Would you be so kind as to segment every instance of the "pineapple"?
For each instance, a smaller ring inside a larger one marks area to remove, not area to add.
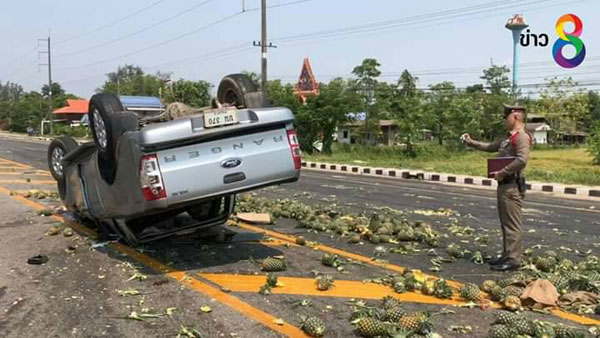
[[[262,261],[262,270],[268,272],[272,272],[285,271],[287,268],[287,264],[285,260],[286,259],[280,258],[272,257],[268,257]]]
[[[300,236],[296,238],[295,243],[298,245],[302,246],[306,245],[306,239],[304,237]]]
[[[407,274],[407,276],[405,276],[405,287],[407,291],[414,291],[415,289],[419,289],[421,283],[416,279],[414,275],[410,274]]]
[[[524,290],[525,289],[523,289],[519,287],[510,285],[505,288],[505,294],[508,296],[515,296],[520,297],[520,296]]]
[[[317,288],[319,291],[324,291],[328,290],[334,286],[334,281],[332,276],[330,275],[327,275],[323,276],[319,276],[316,278],[316,282]]]
[[[453,290],[444,279],[440,279],[434,283],[434,292],[433,294],[438,298],[447,299],[452,298],[453,294]]]
[[[529,320],[525,319],[520,319],[522,320],[518,320],[511,325],[511,327],[515,329],[519,335],[524,335],[533,336],[535,333],[535,326],[533,322]]]
[[[434,281],[427,281],[421,285],[421,292],[425,295],[433,295],[435,290],[434,285],[435,287]]]
[[[370,242],[373,244],[379,244],[380,242],[380,236],[375,234],[371,234],[369,237]]]
[[[325,253],[321,258],[321,263],[326,266],[331,267],[337,267],[339,264],[339,259],[337,255],[329,254],[330,253]]]
[[[548,257],[552,258],[557,259],[559,258],[557,253],[555,251],[549,250],[547,251],[545,251],[543,255],[544,257]]]
[[[268,273],[266,277],[266,285],[269,287],[276,287],[278,282],[278,280],[277,276],[271,273]]]
[[[519,278],[518,278],[515,276],[511,276],[511,277],[503,279],[497,281],[497,285],[503,288],[504,288],[512,284],[519,282]]]
[[[397,299],[391,296],[385,296],[382,300],[383,306],[385,310],[391,309],[396,307],[401,306],[401,302]]]
[[[541,322],[536,322],[535,324],[535,328],[534,337],[539,338],[555,338],[556,334],[553,327],[547,323]]]
[[[301,316],[302,320],[301,328],[308,336],[313,337],[322,337],[325,332],[325,324],[320,318],[312,316],[310,317],[305,317]]]
[[[402,227],[398,230],[397,239],[400,241],[413,241],[415,238],[414,230],[411,227],[407,226],[400,226]]]
[[[536,260],[535,267],[544,272],[552,272],[554,269],[557,263],[556,258],[548,256],[549,257],[540,257]]]
[[[418,319],[413,315],[405,315],[399,319],[398,324],[401,328],[411,331],[416,332],[420,331],[421,326]]]
[[[380,336],[385,334],[385,325],[380,321],[376,319],[372,318],[362,318],[358,323],[358,331],[361,336],[366,337],[373,337]]]
[[[497,285],[491,289],[490,292],[490,298],[494,301],[503,301],[506,296],[506,292],[505,289]]]
[[[485,292],[490,293],[492,289],[496,286],[496,282],[492,280],[487,280],[483,282],[481,286],[481,290]]]
[[[350,237],[349,242],[353,244],[356,244],[360,242],[361,238],[359,234],[355,234]]]
[[[520,315],[512,312],[504,311],[500,311],[496,313],[495,317],[494,324],[498,324],[511,325],[519,321],[525,319]]]
[[[464,252],[458,244],[450,244],[447,248],[447,253],[452,257],[457,258],[461,258],[464,256]]]
[[[391,239],[391,237],[389,235],[385,234],[381,234],[379,235],[380,241],[380,243],[389,243]]]
[[[402,307],[400,306],[396,306],[386,311],[386,320],[393,323],[396,323],[400,321],[400,319],[406,315],[406,313]]]
[[[393,286],[396,293],[404,293],[407,289],[405,283],[401,281],[396,281]]]
[[[557,325],[553,327],[556,335],[556,338],[581,338],[585,337],[585,334],[577,329],[561,325]]]
[[[481,297],[481,292],[479,288],[476,284],[469,283],[464,286],[460,289],[460,293],[462,298],[468,301],[479,301]]]
[[[498,325],[493,325],[489,332],[489,337],[492,338],[512,338],[516,336],[517,334],[515,330],[505,325],[502,324]]]
[[[520,309],[521,305],[521,301],[519,297],[515,296],[506,296],[506,297],[503,302],[503,304],[505,308],[512,311],[516,311]]]

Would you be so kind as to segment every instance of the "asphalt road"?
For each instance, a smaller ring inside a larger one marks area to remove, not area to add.
[[[9,273],[0,276],[0,330],[0,336],[99,337],[174,337],[182,326],[198,329],[207,337],[256,337],[295,336],[269,328],[272,317],[251,317],[250,313],[238,310],[246,306],[293,324],[298,323],[298,314],[319,315],[327,324],[329,337],[347,337],[356,335],[348,321],[350,314],[347,297],[311,296],[299,293],[264,296],[255,292],[223,291],[222,285],[198,276],[204,273],[261,275],[257,262],[268,256],[285,255],[291,267],[279,276],[313,278],[316,271],[329,273],[337,280],[362,281],[391,273],[389,268],[347,262],[345,273],[319,265],[321,251],[259,240],[255,233],[232,227],[226,229],[240,233],[239,240],[221,244],[192,237],[177,237],[147,245],[134,252],[115,244],[93,248],[97,242],[85,236],[44,236],[44,232],[57,221],[37,215],[31,203],[0,193],[0,269]],[[325,205],[347,212],[375,212],[385,206],[405,211],[410,220],[426,220],[443,233],[449,217],[423,215],[418,211],[450,207],[461,215],[453,217],[461,224],[469,225],[479,233],[490,237],[490,244],[475,243],[472,236],[461,240],[462,247],[492,254],[498,250],[500,243],[494,191],[459,187],[426,182],[323,173],[305,170],[299,182],[257,191],[258,197],[298,199],[309,205]],[[571,250],[590,250],[597,255],[600,245],[598,234],[600,203],[529,194],[524,204],[526,238],[524,246],[543,245],[540,250],[555,249],[567,258],[579,259]],[[452,308],[457,314],[437,317],[435,330],[445,337],[485,337],[493,316],[493,312],[476,309]],[[352,245],[340,237],[308,232],[290,220],[281,219],[267,229],[286,234],[301,234],[308,239],[351,253],[371,257],[376,246],[367,243]],[[26,164],[36,169],[47,170],[45,155],[47,143],[17,141],[0,138],[0,158]],[[441,276],[462,282],[480,282],[485,279],[498,278],[503,274],[492,274],[486,266],[460,261],[442,266]],[[431,265],[427,247],[419,246],[421,251],[410,255],[388,254],[382,258],[395,265],[427,271]],[[0,172],[0,189],[33,189],[52,190],[54,185],[25,183],[26,169],[19,171],[20,176],[5,176],[12,172]],[[442,305],[407,302],[405,308],[410,311],[424,310],[441,311]],[[26,258],[37,253],[47,254],[51,260],[43,266],[25,265]],[[133,311],[163,315],[141,321],[122,319]],[[163,273],[150,268],[153,259],[185,275]],[[447,331],[451,325],[471,325],[474,331],[467,335]],[[119,295],[118,290],[138,290],[144,295],[128,297]],[[32,202],[48,207],[57,206],[59,202],[46,199]],[[442,238],[441,253],[446,245],[461,239],[450,236]],[[146,276],[145,280],[128,280],[136,269]],[[306,298],[313,300],[311,307],[299,307],[294,303]],[[535,314],[530,316],[556,322],[565,322],[554,317]],[[204,313],[201,306],[211,306],[212,312]],[[231,295],[245,304],[231,303]],[[170,316],[166,316],[166,308],[176,308]],[[30,175],[32,180],[52,179]],[[217,290],[207,291],[207,285]]]

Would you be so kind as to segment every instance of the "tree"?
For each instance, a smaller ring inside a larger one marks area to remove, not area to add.
[[[163,91],[165,100],[169,103],[174,102],[181,102],[194,107],[200,107],[209,106],[211,98],[210,92],[213,85],[203,80],[197,81],[192,81],[181,79],[169,84],[169,88]]]
[[[399,95],[402,97],[414,97],[417,93],[417,87],[418,77],[414,77],[410,74],[408,70],[404,70],[400,77],[398,81],[399,91]]]
[[[477,93],[484,93],[485,91],[484,86],[481,84],[474,84],[476,85],[468,86],[466,87],[465,91],[470,94]]]
[[[58,97],[65,94],[65,91],[60,84],[56,82],[52,82],[52,87],[51,85],[52,92],[52,96],[54,97]],[[43,85],[41,91],[43,96],[47,97],[49,94],[49,88],[47,84]]]
[[[591,131],[588,142],[589,146],[588,151],[593,158],[593,163],[600,166],[600,121],[597,121]]]
[[[505,94],[508,87],[509,89],[511,84],[507,75],[510,71],[506,66],[497,66],[492,63],[490,68],[483,70],[483,74],[480,78],[485,80],[490,90],[493,95]]]
[[[455,85],[451,82],[445,81],[431,86],[430,87],[431,92],[429,96],[429,113],[431,117],[430,121],[431,125],[431,129],[436,130],[438,137],[439,144],[443,146],[443,141],[445,132],[444,128],[445,128],[447,114],[446,111],[448,110],[453,99],[456,94],[456,90]]]
[[[18,84],[7,81],[4,85],[0,82],[0,101],[16,101],[21,99],[24,93],[22,86]]]
[[[306,106],[298,117],[300,121],[298,123],[306,124],[308,134],[313,136],[317,134],[322,136],[323,146],[323,153],[329,154],[332,152],[333,136],[337,128],[343,123],[348,121],[348,113],[356,110],[360,103],[351,86],[347,81],[340,78],[336,78],[327,84],[320,84],[320,95],[308,98]]]
[[[111,92],[120,95],[158,96],[161,89],[164,89],[164,81],[158,76],[163,74],[159,72],[157,75],[145,74],[139,66],[126,65],[123,67],[119,67],[116,72],[107,73],[108,80],[96,91],[100,92]]]
[[[594,123],[598,121],[600,121],[600,95],[597,93],[593,91],[589,91],[588,94],[589,113],[589,117],[590,123]]]
[[[255,72],[251,71],[242,71],[241,74],[246,75],[256,87],[260,89],[262,87],[261,84],[261,78],[259,74]]]

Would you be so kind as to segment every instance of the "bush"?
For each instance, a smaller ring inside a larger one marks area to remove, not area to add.
[[[81,138],[88,137],[90,132],[89,127],[82,125],[76,127],[72,127],[68,125],[55,124],[53,128],[54,130],[54,135],[69,136],[77,138]]]
[[[597,122],[595,126],[591,132],[588,140],[589,144],[588,151],[593,158],[593,163],[599,165],[600,165],[600,122]]]

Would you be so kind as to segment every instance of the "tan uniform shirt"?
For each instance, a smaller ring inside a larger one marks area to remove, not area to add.
[[[530,148],[532,141],[531,136],[523,129],[511,132],[509,137],[503,140],[499,140],[489,143],[474,141],[472,143],[475,148],[488,152],[494,152],[498,151],[498,157],[515,157],[515,160],[514,160],[502,170],[507,174],[514,174],[523,170],[526,166],[529,156]]]

